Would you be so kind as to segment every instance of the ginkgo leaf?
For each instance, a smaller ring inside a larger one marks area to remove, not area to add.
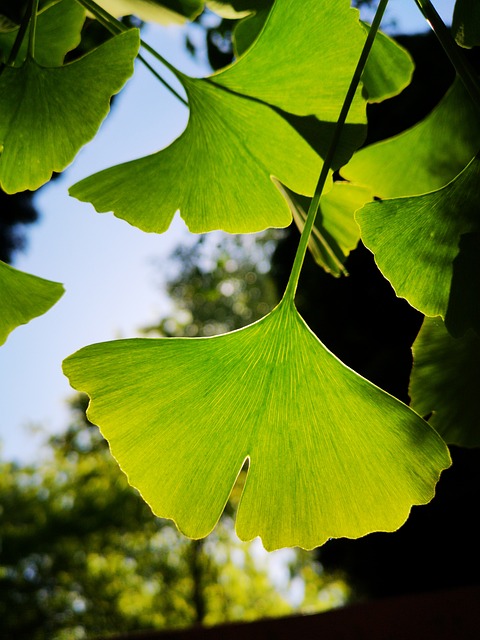
[[[423,325],[413,347],[414,363],[410,383],[411,407],[421,415],[430,416],[429,422],[449,444],[470,447],[480,446],[480,421],[477,395],[480,387],[480,337],[471,330],[459,339],[451,336],[440,318],[425,318]],[[476,303],[478,306],[478,290]]]
[[[314,115],[323,121],[336,122],[365,40],[365,32],[358,18],[358,11],[351,8],[349,0],[338,0],[334,3],[320,2],[316,0],[304,0],[300,4],[286,0],[276,0],[259,36],[251,47],[231,66],[211,77],[213,81],[235,92],[253,97],[295,115]],[[365,123],[365,105],[360,89],[349,112],[348,122]]]
[[[360,238],[360,230],[354,216],[355,212],[372,199],[373,195],[369,188],[344,182],[334,182],[332,189],[321,197],[319,209],[308,245],[310,251],[316,263],[326,271],[336,277],[343,275],[348,275],[344,263],[349,254],[357,245]],[[294,221],[301,233],[305,225],[310,200],[287,191],[281,190],[291,209]]]
[[[274,176],[293,190],[305,194],[313,194],[321,163],[320,158],[283,118],[269,107],[226,91],[204,80],[184,79],[190,106],[190,118],[185,132],[165,150],[103,171],[79,182],[70,189],[71,195],[83,201],[91,202],[99,212],[114,210],[115,215],[146,231],[165,232],[178,208],[191,232],[202,232],[218,229],[236,233],[259,231],[271,226],[284,227],[291,223],[290,210],[270,178]]]
[[[377,196],[384,198],[394,198],[407,195],[417,195],[438,189],[454,179],[480,150],[480,122],[477,109],[460,81],[456,80],[450,89],[434,110],[422,121],[410,129],[394,137],[369,146],[355,154],[347,166],[342,168],[342,176],[353,182],[369,185]]]
[[[142,20],[148,22],[156,22],[161,24],[178,23],[184,22],[187,18],[192,20],[200,14],[204,5],[204,0],[97,0],[97,4],[99,5],[112,15],[119,17],[133,14]]]
[[[456,0],[452,23],[452,32],[458,44],[463,47],[470,48],[480,45],[480,3],[476,0]]]
[[[362,80],[369,102],[377,102],[398,94],[411,82],[414,66],[413,60],[407,51],[384,33],[378,32],[364,72],[362,76]],[[254,13],[238,23],[233,33],[233,39],[235,54],[239,57],[251,46],[260,33],[266,20],[272,5],[271,0],[263,0],[255,3],[256,8]],[[370,26],[362,22],[365,30],[365,38]]]
[[[65,55],[79,44],[81,37],[81,31],[86,15],[85,9],[75,0],[63,0],[48,7],[39,13],[37,19],[35,37],[35,61],[42,66],[62,66]],[[6,33],[0,35],[0,46],[1,58],[6,61],[18,33],[18,27]],[[28,38],[25,37],[15,62],[17,66],[27,58]]]
[[[407,50],[379,30],[362,76],[362,82],[369,102],[379,102],[397,95],[410,84],[414,69],[414,62]],[[366,35],[370,27],[364,23],[365,33]]]
[[[25,324],[34,318],[43,314],[53,306],[65,292],[61,284],[43,279],[18,270],[0,261],[0,298],[1,302],[0,315],[0,345],[5,342],[10,332],[20,325]]]
[[[139,30],[130,30],[111,39],[81,59],[61,67],[43,67],[29,57],[21,67],[5,67],[0,77],[0,186],[9,194],[27,189],[35,190],[50,179],[53,172],[60,172],[71,162],[81,146],[93,138],[108,112],[111,97],[120,90],[133,71],[133,62],[139,47]]]
[[[99,425],[122,469],[156,514],[173,519],[181,531],[193,538],[205,537],[216,525],[246,459],[250,465],[236,520],[237,534],[245,541],[260,535],[266,550],[287,546],[313,548],[336,536],[358,537],[375,530],[394,531],[405,521],[412,505],[429,502],[441,471],[450,465],[448,449],[435,431],[413,411],[346,367],[320,343],[304,322],[291,302],[286,299],[269,315],[242,330],[210,338],[132,339],[88,346],[64,360],[64,370],[74,388],[90,395],[89,419]]]
[[[362,240],[373,253],[380,270],[393,286],[398,296],[406,298],[410,304],[429,316],[440,316],[447,320],[447,326],[453,334],[459,334],[471,327],[480,332],[480,314],[478,308],[478,290],[474,288],[480,281],[480,233],[480,159],[474,159],[456,179],[441,189],[420,196],[400,198],[370,203],[357,212],[356,217],[361,229]]]

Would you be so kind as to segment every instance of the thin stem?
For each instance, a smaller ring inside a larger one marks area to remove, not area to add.
[[[34,59],[35,45],[36,29],[37,19],[39,0],[32,0],[31,5],[31,10],[30,27],[28,45],[28,54],[30,58]]]
[[[26,10],[21,22],[19,30],[9,55],[7,62],[7,66],[13,66],[15,62],[31,20],[32,14],[32,5],[28,6]]]
[[[115,36],[129,29],[123,23],[112,16],[95,2],[92,0],[78,0],[82,5],[91,12],[102,25]],[[188,102],[147,62],[144,57],[139,54],[137,57],[156,78],[181,102],[188,107]],[[140,40],[141,46],[172,72],[180,79],[185,76],[157,52],[152,47],[142,40]]]
[[[188,107],[188,102],[168,83],[149,63],[143,56],[139,55],[138,54],[138,58],[145,66],[164,86],[167,89],[181,102]]]
[[[432,29],[446,53],[469,94],[476,105],[480,110],[480,83],[476,73],[461,49],[456,43],[449,30],[444,23],[430,0],[415,0],[418,7]]]
[[[303,265],[309,241],[318,211],[320,199],[337,149],[346,119],[355,95],[370,52],[372,47],[384,13],[389,0],[380,0],[366,40],[354,73],[341,110],[324,162],[316,187],[315,192],[309,207],[304,228],[302,232],[288,283],[283,297],[293,303],[301,270]]]

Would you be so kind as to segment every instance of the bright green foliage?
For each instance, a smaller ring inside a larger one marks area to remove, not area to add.
[[[227,92],[209,82],[185,78],[184,83],[189,96],[190,118],[186,131],[169,147],[162,152],[108,169],[82,181],[69,189],[72,195],[84,201],[92,202],[98,211],[109,211],[146,231],[165,232],[178,208],[192,233],[220,229],[234,233],[258,231],[271,226],[285,227],[292,221],[289,208],[269,177],[275,176],[293,190],[312,195],[321,165],[320,158],[283,118],[267,106]]]
[[[81,200],[91,202],[99,212],[109,211],[146,231],[165,232],[178,208],[192,233],[221,229],[234,233],[258,231],[266,228],[287,226],[291,221],[288,207],[270,181],[273,176],[295,192],[312,196],[319,171],[319,160],[305,142],[280,115],[258,101],[263,101],[295,114],[314,114],[329,124],[336,121],[365,36],[356,11],[342,2],[342,8],[316,4],[315,28],[322,35],[305,45],[299,38],[300,30],[311,21],[312,2],[307,2],[294,8],[291,3],[277,0],[257,41],[235,64],[206,80],[193,80],[179,74],[189,97],[190,119],[185,133],[164,151],[103,171],[71,187],[70,193]],[[359,93],[350,122],[359,125],[365,121],[365,103]],[[348,159],[359,141],[357,130],[352,130],[342,142]],[[339,35],[348,44],[347,51],[338,51]],[[327,129],[323,133],[327,144],[333,131]],[[281,62],[285,55],[289,56],[289,67]],[[293,63],[296,69],[296,74],[288,72]],[[245,184],[249,184],[249,195],[245,197]],[[405,82],[402,64],[400,78]],[[236,171],[230,170],[235,161]],[[394,85],[400,83],[396,75]],[[411,64],[407,57],[409,73]]]
[[[196,539],[210,534],[219,518],[245,461],[249,461],[248,473],[235,524],[239,537],[246,541],[260,535],[266,550],[287,546],[316,547],[332,537],[359,537],[373,530],[394,531],[406,520],[411,506],[430,501],[440,471],[450,465],[448,451],[436,433],[411,410],[340,363],[309,330],[291,303],[286,300],[260,321],[241,330],[213,338],[129,340],[92,345],[67,358],[63,368],[73,386],[91,396],[89,418],[99,426],[109,442],[113,454],[134,485],[157,514],[173,519],[182,532]]]
[[[121,341],[87,347],[66,360],[65,369],[73,385],[91,395],[91,418],[99,423],[122,467],[156,512],[173,519],[189,536],[203,537],[214,528],[243,465],[249,460],[249,470],[237,520],[237,530],[244,540],[260,535],[267,548],[296,545],[312,548],[335,536],[358,537],[376,529],[390,531],[402,525],[412,505],[429,501],[440,472],[449,465],[448,451],[437,434],[418,415],[344,366],[315,338],[293,307],[293,296],[308,240],[304,233],[284,301],[268,315],[244,329],[212,338]],[[357,89],[340,139],[333,150],[329,169],[337,170],[348,161],[365,133],[366,104],[397,94],[410,80],[413,65],[406,52],[384,36],[377,37],[369,62],[354,75],[367,32],[349,1],[233,0],[234,9],[260,8],[260,12],[240,25],[236,35],[237,61],[207,79],[188,79],[157,54],[154,58],[174,71],[186,90],[191,115],[185,132],[164,151],[104,171],[73,186],[72,194],[145,230],[164,232],[178,209],[194,233],[219,229],[241,233],[290,224],[292,209],[300,228],[306,217],[286,192],[311,197],[330,142],[350,83]],[[336,275],[344,274],[343,259],[359,240],[353,212],[376,195],[385,200],[364,205],[358,214],[362,237],[398,294],[428,315],[442,315],[451,334],[462,335],[471,327],[480,332],[478,293],[480,285],[479,178],[480,125],[472,104],[458,83],[426,120],[398,137],[361,151],[342,173],[352,184],[328,183],[311,247],[318,263]],[[36,188],[67,166],[81,146],[91,139],[108,111],[110,99],[130,76],[139,44],[138,33],[86,3],[105,28],[117,35],[75,62],[62,66],[64,54],[78,42],[82,12],[69,0],[61,0],[42,13],[27,34],[28,11],[21,30],[29,40],[29,54],[8,55],[0,73],[0,185],[8,192]],[[196,15],[204,3],[199,0],[104,0],[100,3],[118,15],[134,12],[141,18],[158,19]],[[473,5],[458,1],[456,19],[462,45],[477,41],[478,29],[462,31]],[[473,95],[479,92],[473,72],[456,62]],[[11,46],[13,32],[1,41]],[[387,4],[382,0],[378,19]]]
[[[368,204],[357,213],[357,220],[360,225],[363,242],[374,253],[377,264],[394,288],[398,296],[406,298],[410,304],[426,315],[445,317],[450,331],[457,335],[470,326],[480,332],[480,317],[476,305],[469,297],[464,295],[464,286],[470,292],[469,278],[478,284],[480,269],[477,237],[480,231],[480,195],[478,187],[480,179],[480,160],[475,158],[456,179],[441,189],[419,196],[393,199]],[[478,292],[472,291],[478,301]]]
[[[85,10],[74,0],[61,0],[38,14],[35,43],[35,59],[38,64],[44,66],[62,66],[65,54],[79,45],[81,31],[85,18]],[[18,32],[18,27],[8,32],[0,34],[0,58],[6,61]],[[17,66],[27,58],[27,41],[25,38],[16,60]]]
[[[351,9],[349,0],[338,0],[334,3],[305,0],[301,3],[293,3],[289,0],[276,0],[262,31],[252,47],[232,66],[211,77],[215,82],[234,91],[263,101],[295,115],[313,115],[326,122],[336,122],[349,84],[365,39],[365,33],[358,19],[358,11]],[[365,104],[359,95],[352,108],[348,122],[365,123]]]
[[[412,128],[392,138],[379,142],[359,151],[342,171],[342,175],[347,179],[370,186],[376,195],[383,198],[394,198],[409,195],[417,195],[438,189],[444,186],[459,174],[480,149],[480,120],[476,109],[461,82],[457,80],[438,105],[426,118]]]
[[[131,30],[115,37],[79,60],[64,66],[45,68],[29,57],[20,67],[5,67],[0,77],[0,184],[4,191],[11,193],[27,189],[34,190],[49,180],[53,172],[62,171],[73,159],[80,148],[94,136],[109,110],[110,97],[119,91],[133,71],[133,62],[139,47],[138,30]]]
[[[469,447],[480,446],[480,428],[478,402],[478,385],[480,378],[480,337],[472,331],[467,332],[462,338],[452,338],[440,318],[426,318],[419,334],[413,346],[414,365],[410,382],[411,405],[420,414],[426,416],[433,413],[429,421],[448,443]]]
[[[414,67],[413,61],[407,51],[383,33],[379,33],[369,58],[362,80],[368,101],[380,101],[398,94],[410,83]],[[263,0],[257,3],[260,7],[254,14],[239,22],[234,31],[233,38],[236,56],[240,56],[251,46],[261,31],[269,13],[272,4],[271,0]],[[363,25],[365,29],[365,36],[368,30],[368,25]]]
[[[1,302],[0,315],[0,345],[5,342],[9,333],[19,325],[25,324],[35,317],[43,314],[55,304],[63,294],[64,289],[61,284],[42,279],[18,270],[0,261],[0,298]]]
[[[464,47],[469,48],[480,45],[480,3],[476,0],[456,0],[455,8],[453,16],[452,27],[453,33],[458,44]]]

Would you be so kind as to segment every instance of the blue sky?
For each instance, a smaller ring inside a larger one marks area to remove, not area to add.
[[[171,305],[162,290],[163,276],[170,268],[168,258],[176,244],[189,241],[189,233],[178,217],[168,232],[160,236],[144,233],[109,214],[96,214],[92,207],[68,197],[68,186],[102,168],[155,151],[166,146],[180,134],[187,122],[188,112],[140,64],[95,140],[83,149],[73,164],[62,177],[40,191],[35,201],[42,219],[28,231],[28,249],[16,257],[15,266],[28,272],[65,283],[66,294],[50,312],[13,332],[0,351],[1,400],[0,431],[3,458],[30,461],[37,459],[44,436],[31,430],[39,427],[51,433],[68,426],[69,414],[66,401],[73,393],[61,372],[60,363],[67,356],[86,344],[122,337],[138,336],[138,329],[155,321],[170,311]],[[188,74],[198,76],[208,74],[207,66],[196,62],[185,52],[182,29],[154,27],[144,32],[143,37],[168,59]],[[426,30],[426,26],[413,0],[391,0],[387,22],[394,18],[399,32]],[[453,0],[438,0],[435,5],[447,22],[454,6]]]

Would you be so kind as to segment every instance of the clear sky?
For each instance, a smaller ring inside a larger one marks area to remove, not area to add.
[[[138,63],[136,71],[95,140],[83,149],[71,167],[58,179],[40,191],[35,201],[41,217],[39,222],[28,229],[28,249],[16,257],[15,267],[65,284],[66,292],[58,304],[45,315],[14,331],[0,350],[1,407],[0,418],[0,439],[3,443],[2,458],[30,461],[41,455],[40,444],[45,437],[32,432],[32,427],[41,427],[50,433],[68,426],[69,415],[66,401],[73,393],[61,371],[61,361],[82,346],[95,342],[138,335],[138,330],[168,313],[171,305],[162,290],[163,274],[169,269],[168,256],[178,243],[188,241],[188,232],[180,219],[176,219],[169,231],[163,235],[146,234],[109,214],[98,215],[90,205],[79,203],[67,195],[68,186],[102,168],[155,151],[166,146],[182,132],[189,113]],[[195,62],[185,51],[183,29],[154,27],[143,32],[143,37],[168,59],[188,74],[198,76],[208,74],[207,66]],[[425,30],[426,26],[413,0],[391,0],[387,23],[395,19],[398,32],[415,32]],[[445,20],[450,21],[454,0],[436,0],[434,4]]]

